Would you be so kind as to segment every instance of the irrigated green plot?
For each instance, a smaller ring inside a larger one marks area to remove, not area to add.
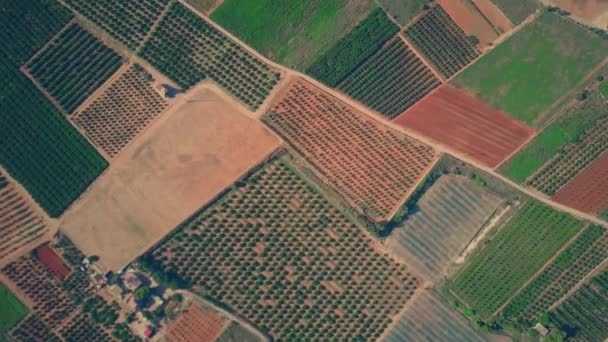
[[[253,1],[231,0],[225,0],[223,4],[213,12],[211,18],[266,56],[282,64],[302,70],[306,68],[322,54],[334,45],[334,43],[348,32],[369,13],[372,7],[373,0],[259,0]]]
[[[545,111],[561,97],[583,80],[585,76],[605,58],[608,50],[608,42],[582,27],[552,13],[546,12],[533,22],[483,57],[476,63],[468,68],[453,81],[455,85],[469,89],[479,97],[493,106],[504,110],[513,117],[533,126],[538,127],[550,117]]]
[[[22,304],[17,297],[14,296],[4,285],[0,284],[0,341],[3,340],[3,336],[23,318],[27,315],[28,311],[27,307]]]
[[[569,240],[585,225],[571,216],[556,211],[542,204],[535,202],[527,202],[489,242],[486,246],[473,256],[470,261],[449,283],[450,289],[469,306],[478,312],[482,318],[487,319],[501,307],[520,288]]]
[[[379,4],[385,9],[390,16],[398,22],[402,26],[406,24],[423,9],[424,5],[429,2],[425,0],[378,0]]]
[[[514,25],[518,25],[530,15],[540,7],[539,1],[535,0],[492,0],[497,6]]]

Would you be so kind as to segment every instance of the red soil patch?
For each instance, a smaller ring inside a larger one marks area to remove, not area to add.
[[[438,0],[438,2],[456,23],[468,35],[472,35],[478,38],[481,47],[487,46],[497,38],[498,34],[475,6],[468,0]]]
[[[604,152],[601,156],[569,182],[557,192],[553,198],[558,202],[584,212],[595,214],[600,213],[608,208],[608,152]]]
[[[54,250],[49,247],[47,243],[35,250],[35,255],[58,279],[62,281],[66,279],[70,272],[70,270],[64,263],[60,256],[57,255]]]
[[[412,129],[439,143],[454,149],[471,157],[490,167],[496,167],[522,145],[534,134],[534,130],[511,118],[506,113],[493,108],[461,90],[447,84],[442,86],[395,119],[396,124]]]
[[[510,21],[498,7],[490,0],[471,0],[472,2],[479,10],[490,22],[498,32],[500,34],[510,31],[513,27],[513,25]]]
[[[166,337],[172,342],[208,342],[215,341],[223,333],[229,322],[215,313],[207,310],[203,310],[194,304],[187,309],[172,323],[167,332]]]

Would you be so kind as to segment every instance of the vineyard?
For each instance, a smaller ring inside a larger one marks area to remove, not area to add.
[[[101,1],[75,0],[65,0],[65,3],[77,12],[93,22],[117,39],[129,49],[133,51],[137,50],[141,45],[153,27],[154,23],[158,20],[165,9],[171,1],[165,0],[127,1],[112,0],[100,2]]]
[[[603,227],[596,226],[590,226],[577,239],[556,258],[554,262],[539,275],[511,301],[504,311],[504,316],[511,320],[524,322],[529,326],[543,314],[556,302],[578,283],[590,272],[608,257],[608,235]]]
[[[411,267],[425,275],[428,280],[439,280],[448,266],[469,243],[485,223],[499,207],[502,201],[474,184],[466,178],[457,176],[444,176],[439,178],[423,196],[417,205],[417,210],[402,224],[393,230],[386,243],[387,247],[397,255],[401,255],[403,260],[407,260]]]
[[[140,53],[140,55],[157,69],[169,77],[185,90],[204,79],[209,78],[219,84],[227,91],[249,107],[254,110],[259,107],[280,79],[280,73],[274,70],[252,55],[202,19],[178,3],[174,3]]]
[[[167,331],[167,336],[171,342],[203,341],[216,341],[220,335],[224,332],[230,322],[224,319],[217,313],[207,310],[201,309],[197,304],[193,304],[183,312],[180,315],[176,320],[172,322]]]
[[[441,84],[431,71],[405,44],[398,36],[390,41],[379,51],[351,73],[348,77],[341,82],[338,88],[347,94],[389,118],[393,119],[426,95],[432,90]]]
[[[569,240],[582,228],[583,224],[572,217],[535,202],[527,202],[505,225],[487,245],[476,254],[472,256],[470,262],[454,277],[450,281],[449,287],[455,294],[471,307],[476,310],[483,319],[489,318]]]
[[[511,118],[504,112],[494,109],[461,90],[447,84],[442,86],[401,115],[396,119],[394,123],[418,132],[446,146],[464,154],[493,168],[514,152],[534,134],[534,130]]]
[[[429,147],[389,129],[326,94],[304,81],[296,80],[282,93],[263,120],[321,172],[329,181],[349,202],[376,221],[387,220],[426,173],[435,159],[435,152]]]
[[[153,89],[152,76],[144,69],[136,64],[124,73],[85,109],[73,117],[74,122],[86,132],[87,136],[109,156],[113,158],[151,122],[166,109],[167,103],[160,94]]]
[[[71,113],[119,69],[122,63],[122,59],[119,55],[77,24],[71,24],[46,46],[44,50],[34,56],[25,66],[28,73],[39,83],[41,87],[53,97],[66,112]]]
[[[579,289],[566,301],[558,307],[555,311],[551,312],[551,319],[563,329],[571,333],[575,340],[586,341],[602,341],[608,338],[608,269],[604,269],[602,273],[593,278],[589,284],[585,284]]]
[[[425,55],[444,77],[449,78],[478,57],[480,53],[477,47],[473,44],[462,30],[449,16],[439,4],[431,8],[428,12],[417,21],[406,29],[405,33],[409,40],[413,42],[417,49]]]
[[[381,8],[377,8],[369,14],[367,18],[357,25],[354,29],[341,39],[328,51],[306,70],[306,73],[326,84],[331,87],[337,86],[363,63],[375,54],[378,50],[382,48],[383,44],[398,32],[399,28],[391,21],[387,18],[386,14]]]
[[[11,181],[0,171],[0,260],[23,247],[36,241],[42,238],[48,231],[44,218],[32,207],[28,201],[17,189],[14,183]]]
[[[404,266],[375,251],[371,241],[316,190],[298,175],[285,158],[272,160],[219,199],[216,204],[196,214],[153,251],[142,259],[166,272],[175,272],[193,287],[193,291],[230,307],[276,339],[315,341],[331,335],[339,340],[373,340],[378,338],[417,289],[417,281]]]

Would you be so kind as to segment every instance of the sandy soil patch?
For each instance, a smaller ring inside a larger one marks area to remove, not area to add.
[[[479,40],[479,46],[482,48],[487,46],[497,38],[498,34],[473,3],[468,0],[438,0],[438,2],[463,31],[468,35],[477,37]]]
[[[63,230],[86,255],[99,255],[102,264],[109,269],[118,270],[159,240],[195,211],[274,151],[280,144],[279,140],[260,124],[241,113],[229,98],[222,96],[214,89],[206,85],[189,93],[183,104],[176,106],[172,112],[168,112],[117,158],[104,176],[91,188],[82,201],[73,207],[65,216],[62,223]]]
[[[578,17],[590,22],[593,22],[603,16],[608,12],[608,0],[552,0],[547,1],[554,6],[559,7],[569,12]]]

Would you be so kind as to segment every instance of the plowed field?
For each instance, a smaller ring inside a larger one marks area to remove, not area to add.
[[[608,152],[604,152],[604,154],[558,191],[554,197],[556,201],[588,213],[599,213],[608,208]]]
[[[475,159],[490,167],[496,167],[534,134],[534,130],[509,117],[506,113],[491,107],[460,90],[450,85],[444,85],[412,107],[407,111],[395,119],[395,123],[414,130],[440,143],[450,147]]]
[[[171,342],[191,342],[214,341],[220,336],[227,326],[229,322],[214,312],[207,310],[203,310],[194,303],[179,316],[172,324],[168,330],[167,335]]]

